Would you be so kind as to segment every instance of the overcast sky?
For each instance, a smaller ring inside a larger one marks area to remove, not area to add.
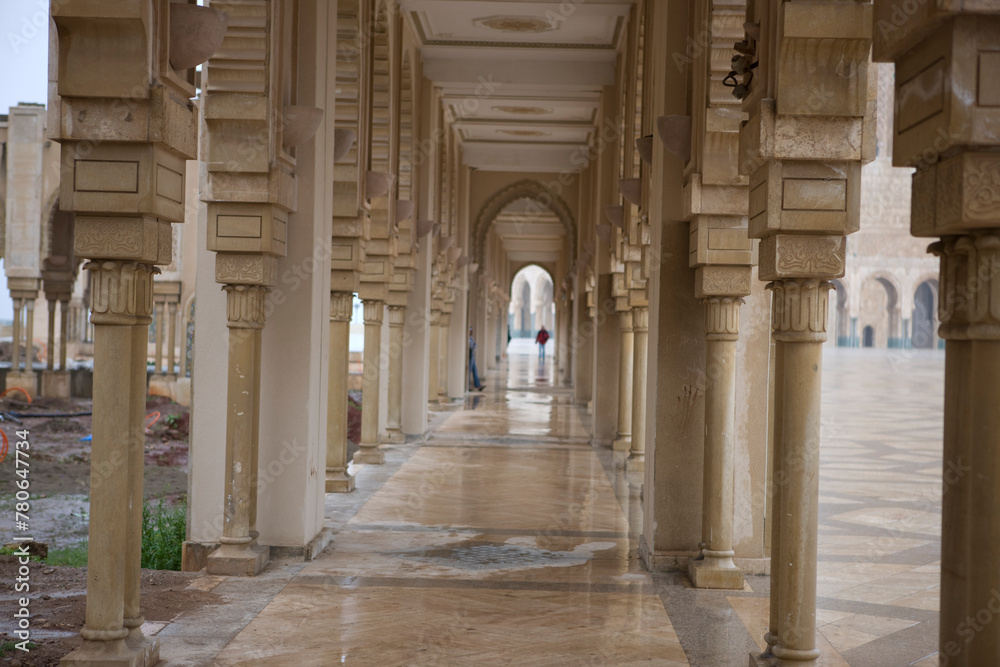
[[[0,83],[0,114],[6,114],[9,108],[20,102],[47,103],[48,15],[48,0],[0,0]],[[13,309],[4,274],[0,271],[0,320],[13,319]]]

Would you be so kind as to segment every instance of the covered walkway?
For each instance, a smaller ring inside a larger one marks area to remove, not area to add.
[[[645,572],[637,556],[640,474],[623,471],[622,455],[589,444],[585,408],[574,404],[569,391],[551,384],[552,361],[540,366],[531,347],[515,353],[487,379],[488,390],[440,411],[428,442],[386,446],[386,464],[357,466],[358,492],[327,495],[327,523],[336,530],[332,545],[312,563],[276,562],[256,579],[202,575],[192,586],[218,593],[227,603],[186,614],[158,631],[166,664],[288,665],[743,665],[767,626],[769,578],[753,574],[742,591],[694,590],[684,575]],[[940,386],[944,355],[935,352],[832,350],[827,354],[822,452],[818,616],[821,665],[933,665],[936,647],[940,504],[935,472],[940,469],[940,411],[933,389]]]

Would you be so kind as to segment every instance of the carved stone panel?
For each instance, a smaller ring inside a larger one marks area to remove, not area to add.
[[[828,279],[844,277],[846,263],[846,237],[840,236],[795,235],[777,234],[760,241],[760,280],[777,280],[785,278],[803,278],[810,277]]]

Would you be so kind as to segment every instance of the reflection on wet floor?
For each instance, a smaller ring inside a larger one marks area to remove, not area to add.
[[[255,607],[223,629],[219,618],[182,618],[163,631],[176,639],[188,632],[198,640],[179,646],[206,659],[185,664],[256,665],[504,665],[742,665],[760,645],[768,619],[768,578],[750,575],[743,591],[693,590],[682,575],[645,572],[636,556],[643,515],[639,501],[642,478],[621,469],[608,449],[590,446],[585,412],[566,387],[535,385],[541,373],[551,381],[553,367],[530,355],[510,355],[501,369],[486,373],[487,391],[469,396],[462,409],[438,413],[441,423],[425,444],[388,446],[385,466],[359,466],[356,493],[327,495],[327,523],[337,528],[333,545],[315,560],[253,581]],[[941,436],[940,386],[943,356],[932,352],[833,350],[826,354],[824,376],[817,617],[820,666],[936,664],[939,551]],[[216,645],[203,634],[209,625],[221,634]],[[165,657],[179,648],[165,637]]]

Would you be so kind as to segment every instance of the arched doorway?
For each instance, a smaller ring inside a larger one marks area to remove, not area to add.
[[[929,279],[921,283],[917,288],[914,295],[914,308],[912,320],[912,347],[922,349],[935,349],[937,340],[936,323],[937,287],[937,280]]]
[[[553,284],[551,276],[547,270],[534,264],[521,268],[512,279],[510,307],[508,313],[511,337],[534,339],[538,329],[543,326],[550,330],[554,328],[554,315]]]
[[[874,347],[875,337],[875,329],[871,326],[866,326],[863,330],[863,347],[869,348]]]

